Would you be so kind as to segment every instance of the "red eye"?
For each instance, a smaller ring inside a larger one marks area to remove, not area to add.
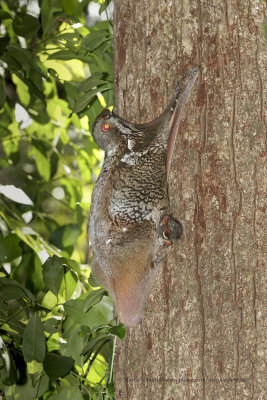
[[[104,132],[106,132],[110,130],[110,124],[106,123],[101,125],[101,130]]]

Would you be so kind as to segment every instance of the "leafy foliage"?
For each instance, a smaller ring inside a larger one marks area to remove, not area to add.
[[[40,398],[57,400],[64,399],[113,399],[112,367],[115,337],[124,338],[125,328],[121,325],[117,326],[112,317],[112,301],[105,290],[99,287],[90,276],[90,262],[84,256],[87,248],[86,226],[90,205],[89,200],[93,185],[100,168],[102,154],[94,143],[90,133],[95,118],[104,106],[111,107],[113,100],[112,43],[112,22],[99,20],[92,29],[86,26],[86,11],[89,0],[49,0],[22,2],[14,0],[4,0],[0,6],[0,167],[0,390],[5,399],[32,400]],[[111,1],[100,1],[100,13],[104,11]],[[35,9],[30,8],[34,2]]]

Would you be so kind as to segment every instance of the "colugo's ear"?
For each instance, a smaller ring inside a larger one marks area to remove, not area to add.
[[[185,73],[178,83],[176,88],[175,93],[164,114],[171,114],[169,129],[169,133],[167,149],[167,164],[166,168],[167,172],[167,178],[168,178],[172,157],[173,152],[176,138],[182,114],[184,108],[188,98],[191,90],[195,82],[198,75],[200,69],[200,65],[197,65]]]

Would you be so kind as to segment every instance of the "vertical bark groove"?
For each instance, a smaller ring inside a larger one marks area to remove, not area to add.
[[[116,112],[128,120],[142,122],[155,118],[167,104],[182,73],[195,64],[202,63],[201,75],[187,105],[178,135],[170,176],[170,199],[174,214],[183,224],[184,234],[178,245],[170,249],[166,264],[157,278],[146,307],[142,323],[138,328],[128,329],[126,340],[117,346],[115,373],[116,399],[211,400],[264,400],[267,390],[265,375],[267,317],[265,255],[266,237],[263,224],[266,217],[266,195],[264,184],[266,177],[266,139],[267,127],[263,112],[266,108],[266,81],[267,49],[263,34],[263,22],[267,5],[257,0],[204,0],[135,0],[115,0],[114,27],[115,96]]]

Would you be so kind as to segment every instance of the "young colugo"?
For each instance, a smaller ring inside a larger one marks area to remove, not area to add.
[[[180,239],[183,231],[181,223],[173,217],[169,206],[168,189],[168,180],[173,150],[182,112],[198,74],[200,67],[196,65],[183,75],[176,88],[174,96],[165,111],[157,118],[151,122],[140,124],[128,122],[106,109],[97,117],[93,127],[93,138],[98,145],[105,153],[103,167],[93,190],[89,223],[89,240],[95,255],[92,264],[93,275],[108,291],[113,297],[117,311],[122,322],[130,326],[137,326],[142,318],[143,307],[153,281],[169,247]]]

